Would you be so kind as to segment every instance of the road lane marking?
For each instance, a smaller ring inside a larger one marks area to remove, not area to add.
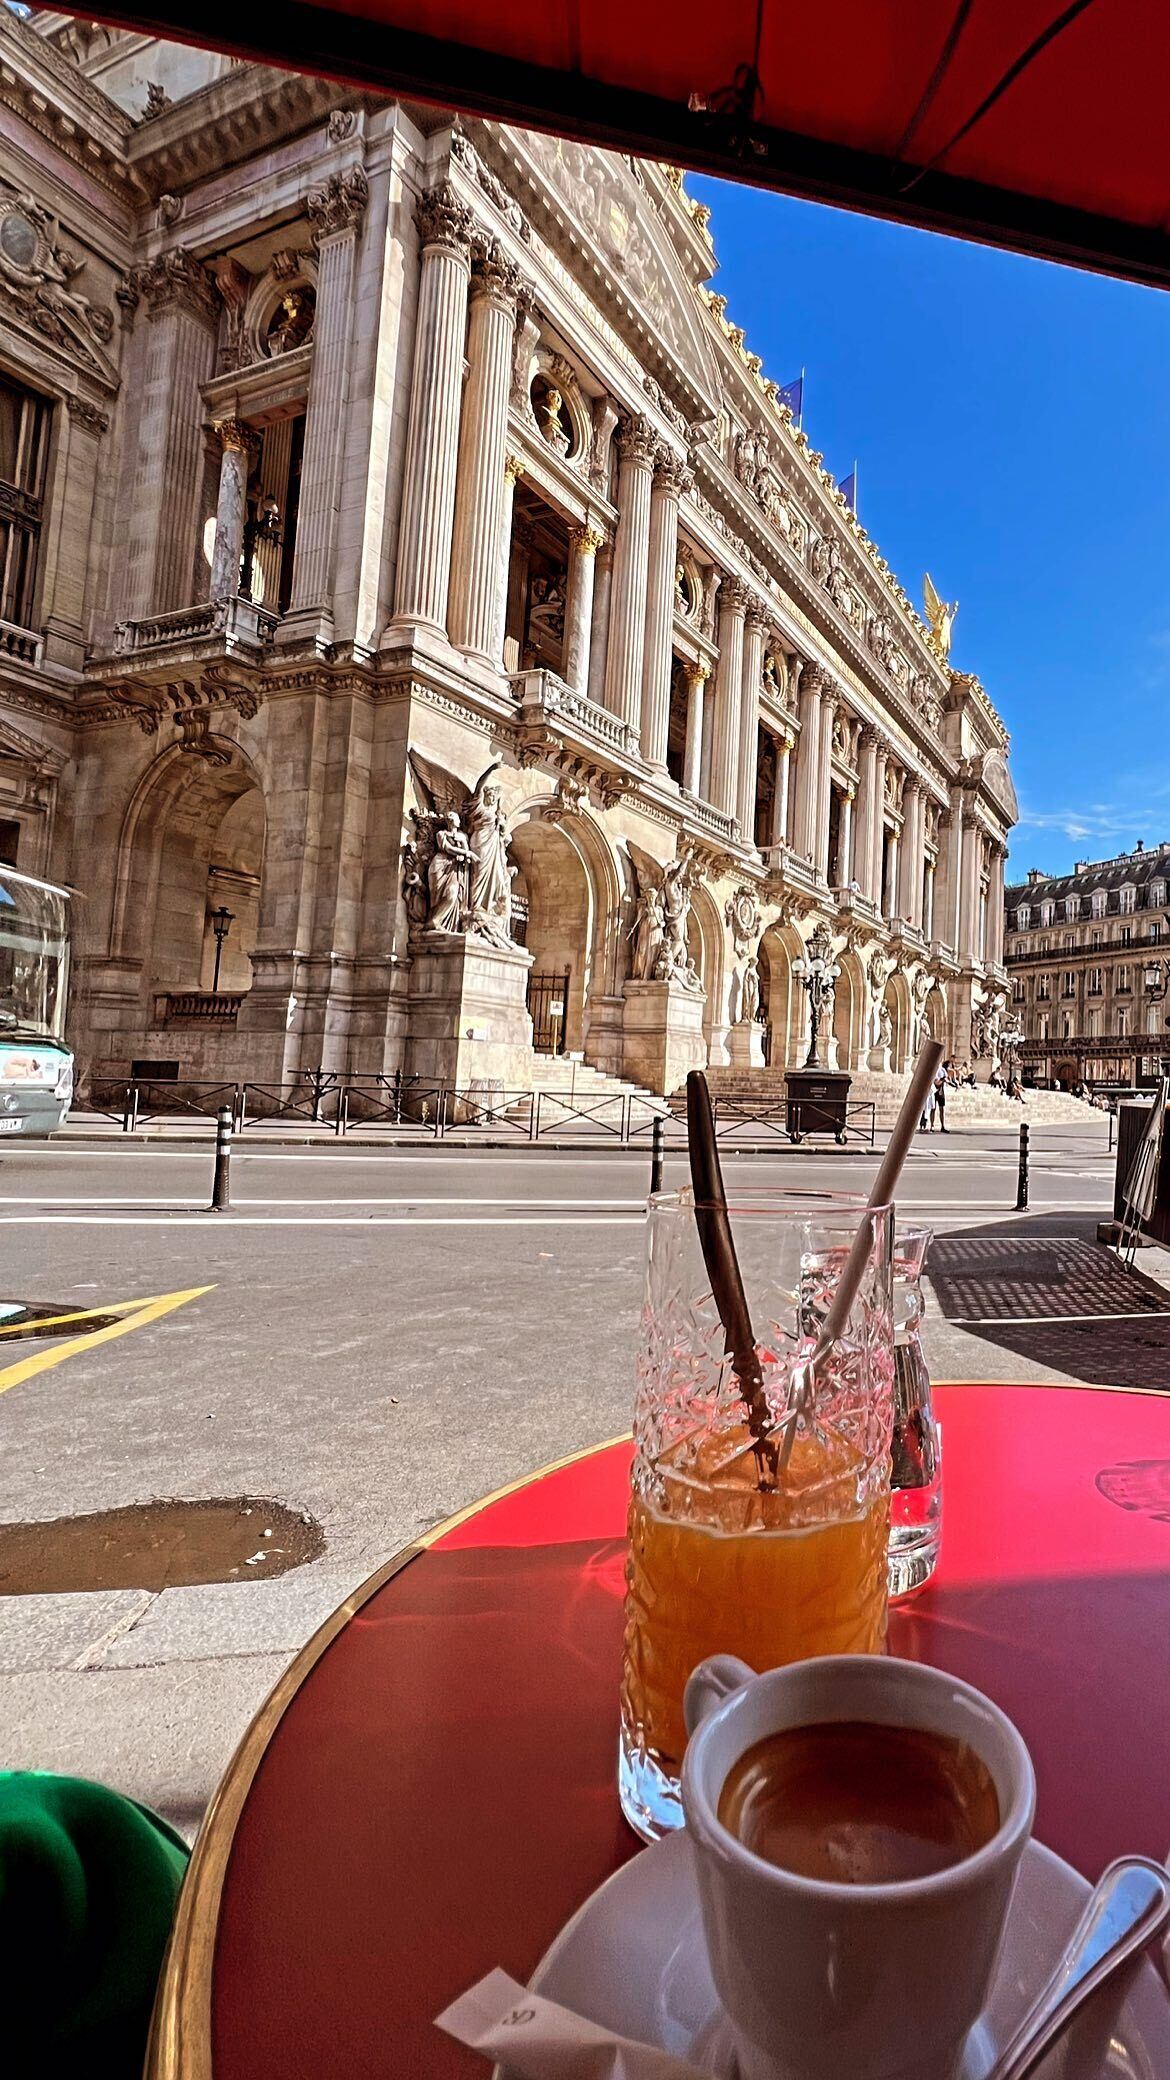
[[[440,1217],[431,1215],[301,1216],[260,1216],[225,1214],[90,1215],[63,1213],[0,1216],[0,1225],[27,1227],[34,1225],[110,1226],[156,1228],[164,1232],[180,1227],[213,1227],[226,1231],[238,1227],[400,1226],[418,1228],[521,1226],[552,1227],[642,1227],[646,1214],[577,1214],[551,1213]],[[898,1201],[903,1208],[961,1220],[970,1215],[992,1215],[1007,1219],[1015,1212],[1002,1201],[973,1202],[939,1199]],[[1094,1213],[1095,1207],[1059,1200],[1031,1200],[1029,1214]]]
[[[210,1284],[156,1296],[139,1301],[107,1304],[101,1312],[123,1311],[121,1319],[100,1329],[77,1336],[49,1349],[39,1351],[0,1371],[0,1394],[62,1363],[71,1357],[96,1348],[161,1318],[213,1289]]]

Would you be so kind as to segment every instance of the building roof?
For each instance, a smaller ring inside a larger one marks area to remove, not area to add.
[[[1071,873],[1061,876],[1046,876],[1013,884],[1005,889],[1005,901],[1009,907],[1075,894],[1090,895],[1096,890],[1114,892],[1127,885],[1143,888],[1156,878],[1170,881],[1170,839],[1155,847],[1144,847],[1097,862],[1079,862]]]

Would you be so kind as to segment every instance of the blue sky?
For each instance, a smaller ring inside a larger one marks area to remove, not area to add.
[[[926,568],[945,597],[960,599],[952,660],[979,675],[1012,734],[1012,762],[1023,818],[1013,837],[1009,875],[1038,864],[1052,872],[1170,834],[1170,296],[1157,292],[693,175],[687,188],[711,206],[719,268],[713,282],[770,374],[784,383],[806,366],[805,429],[838,478],[859,458],[859,516],[917,602]]]

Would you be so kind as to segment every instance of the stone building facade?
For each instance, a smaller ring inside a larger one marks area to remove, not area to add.
[[[1025,1080],[1074,1088],[1080,1084],[1134,1086],[1170,1072],[1170,846],[1169,842],[1093,862],[1078,862],[1072,874],[1053,877],[1036,870],[1006,890],[1006,962],[1011,979],[1012,1015],[1023,1027],[1022,1057]]]
[[[39,12],[26,21],[0,11],[0,850],[78,887],[72,1032],[84,1076],[167,1059],[191,1077],[287,1082],[314,1068],[529,1087],[551,1048],[662,1092],[692,1065],[804,1059],[807,999],[795,966],[819,926],[838,968],[827,1045],[834,1063],[884,1073],[905,1068],[925,1023],[959,1055],[971,1053],[972,1021],[1002,1001],[1003,857],[1015,809],[1004,728],[977,680],[949,667],[949,629],[922,621],[712,289],[712,232],[678,172]]]

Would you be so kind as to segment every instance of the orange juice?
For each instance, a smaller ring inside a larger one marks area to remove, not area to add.
[[[727,1464],[732,1440],[725,1434],[701,1446],[684,1473],[659,1461],[644,1493],[635,1485],[630,1510],[622,1713],[627,1737],[672,1777],[678,1773],[686,1740],[681,1707],[685,1682],[696,1665],[712,1653],[731,1653],[758,1671],[820,1654],[880,1651],[885,1641],[888,1491],[884,1483],[859,1481],[861,1461],[845,1440],[812,1434],[797,1437],[788,1466],[774,1492],[760,1491],[750,1449]]]

